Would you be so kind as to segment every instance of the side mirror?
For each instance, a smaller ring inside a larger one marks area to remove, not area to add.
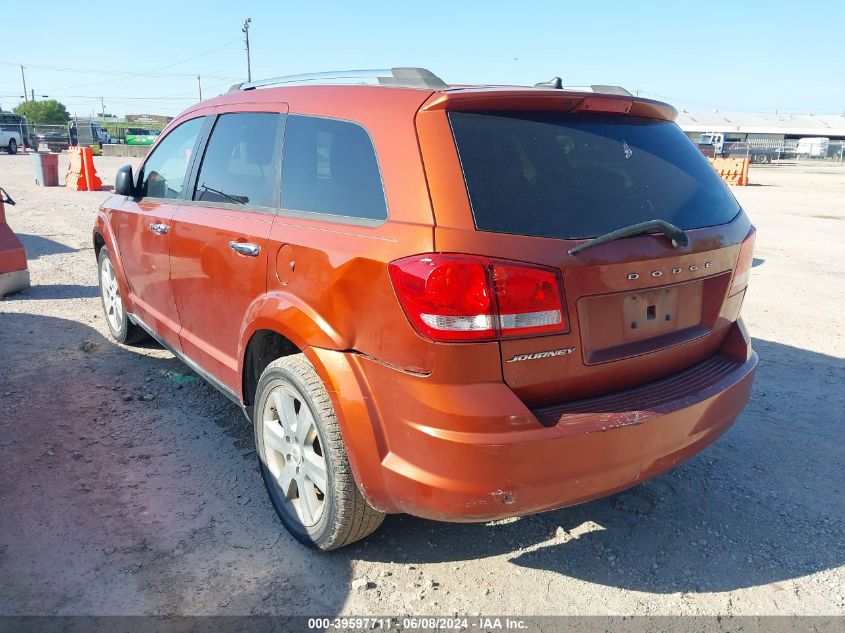
[[[134,197],[136,196],[136,189],[132,167],[131,165],[124,165],[117,170],[115,179],[114,192],[119,195]]]

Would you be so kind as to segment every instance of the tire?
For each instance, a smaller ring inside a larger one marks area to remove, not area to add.
[[[130,345],[147,339],[148,335],[144,330],[130,321],[124,307],[108,250],[104,245],[100,250],[98,257],[98,279],[101,301],[106,319],[106,323],[113,338],[120,343]]]
[[[763,154],[759,154],[754,156],[754,158],[753,162],[759,164],[765,164],[769,162],[769,158],[768,155]]]
[[[8,154],[12,155],[16,154],[18,150],[18,146],[16,141],[14,138],[10,140],[7,148]]]
[[[382,524],[384,514],[371,507],[361,494],[354,479],[331,401],[323,384],[313,367],[302,353],[278,359],[270,363],[261,375],[257,388],[253,412],[256,445],[262,476],[274,507],[285,528],[300,542],[312,548],[327,551],[339,548],[368,536]]]

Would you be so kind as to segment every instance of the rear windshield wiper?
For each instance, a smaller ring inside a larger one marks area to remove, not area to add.
[[[656,233],[661,233],[669,239],[673,247],[686,246],[689,242],[688,236],[682,229],[664,220],[654,219],[618,229],[592,239],[570,249],[568,254],[575,255],[589,248],[614,241],[621,238],[643,234]]]
[[[248,202],[248,198],[245,196],[233,196],[228,194],[224,192],[210,187],[203,183],[200,188],[209,192],[217,194],[233,202],[234,203],[243,205]]]

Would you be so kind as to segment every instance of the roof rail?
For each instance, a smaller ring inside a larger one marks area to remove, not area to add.
[[[271,78],[233,85],[228,92],[275,86],[340,84],[341,85],[385,85],[402,87],[438,89],[446,88],[447,84],[427,69],[412,67],[397,67],[389,69],[333,71],[309,74],[294,75]]]

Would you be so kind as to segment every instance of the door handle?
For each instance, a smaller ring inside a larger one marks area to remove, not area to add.
[[[254,257],[258,256],[260,252],[260,246],[256,244],[245,242],[229,241],[229,247],[236,252],[243,255]]]
[[[149,226],[150,230],[158,234],[166,234],[169,229],[168,225],[159,223],[151,223]]]

